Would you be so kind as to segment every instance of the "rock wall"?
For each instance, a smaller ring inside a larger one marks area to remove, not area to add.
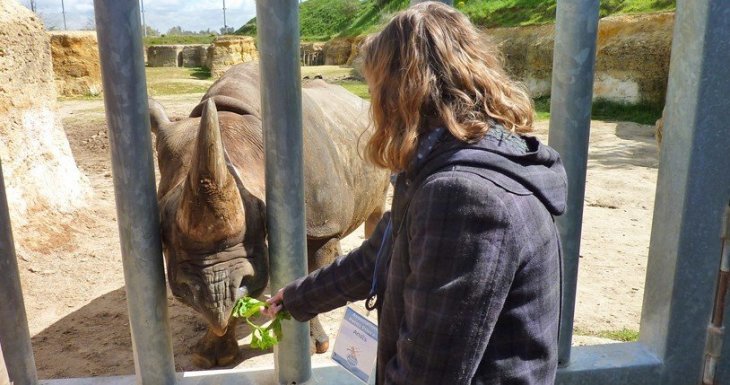
[[[351,54],[354,38],[336,38],[327,42],[324,47],[325,65],[342,65],[347,63]]]
[[[91,191],[88,180],[77,168],[57,113],[55,84],[52,63],[50,40],[37,16],[15,0],[0,0],[0,123],[0,156],[11,219],[15,227],[25,225],[33,213],[71,212],[82,206]]]
[[[208,66],[213,77],[219,77],[228,69],[236,64],[248,62],[258,59],[259,55],[255,45],[255,38],[247,36],[221,36],[215,39],[207,50],[208,62]]]
[[[663,104],[666,93],[674,17],[674,13],[655,13],[657,14],[611,16],[601,20],[599,24],[594,92],[594,98],[629,103],[646,102],[656,104]],[[508,71],[527,86],[533,96],[545,96],[550,94],[554,36],[554,25],[488,29],[485,34],[499,46],[505,57]]]
[[[96,33],[92,31],[76,31],[72,32],[64,31],[49,32],[56,87],[59,94],[66,96],[89,95],[99,95],[102,91],[101,72],[99,58],[97,38]]]

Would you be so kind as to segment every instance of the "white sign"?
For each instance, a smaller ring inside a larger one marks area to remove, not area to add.
[[[373,371],[376,360],[377,352],[377,342],[378,334],[377,325],[351,308],[347,307],[345,314],[336,339],[333,351],[332,358],[335,361],[364,382],[367,383]]]

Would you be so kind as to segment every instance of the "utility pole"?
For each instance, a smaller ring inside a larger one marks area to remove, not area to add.
[[[64,30],[67,30],[66,20],[66,16],[64,2],[65,1],[61,0],[62,10],[63,18]]]
[[[144,0],[141,0],[141,19],[142,23],[143,35],[145,37],[147,37],[147,30],[145,20]]]
[[[227,31],[226,12],[225,0],[223,0],[223,17],[224,25],[223,34],[227,34]]]

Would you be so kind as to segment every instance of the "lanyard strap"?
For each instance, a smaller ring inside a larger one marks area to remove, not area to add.
[[[376,308],[378,303],[377,296],[381,267],[384,259],[383,256],[385,253],[386,246],[390,241],[392,234],[392,216],[389,220],[383,235],[382,241],[377,254],[376,259],[371,288],[365,303],[366,310],[370,311]]]

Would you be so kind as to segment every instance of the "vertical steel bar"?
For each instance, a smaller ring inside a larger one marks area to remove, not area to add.
[[[35,385],[38,381],[31,343],[16,256],[2,170],[0,163],[0,303],[0,343],[5,361],[10,380],[16,385]]]
[[[549,142],[561,155],[568,177],[568,201],[566,213],[557,220],[563,251],[563,285],[559,348],[559,362],[562,367],[569,363],[572,336],[583,211],[591,112],[599,7],[599,0],[558,0],[552,77]]]
[[[667,114],[660,158],[650,247],[642,313],[640,341],[665,362],[665,369],[656,382],[667,385],[700,383],[701,379],[707,326],[712,313],[713,297],[717,283],[719,258],[722,252],[721,231],[721,216],[730,198],[730,158],[728,154],[730,143],[727,126],[727,115],[730,110],[730,79],[727,75],[727,65],[730,61],[730,8],[726,0],[677,1],[666,110]],[[726,377],[714,379],[720,384],[730,384],[729,371],[722,372],[722,358],[717,373]]]
[[[436,1],[441,2],[448,5],[453,6],[453,0],[410,0],[410,6],[412,6],[416,4],[428,1]]]
[[[171,385],[175,383],[175,376],[167,307],[163,262],[159,232],[158,206],[156,198],[143,50],[139,2],[135,0],[94,0],[106,114],[109,131],[115,196],[135,365],[138,383],[149,385]]]
[[[271,275],[271,290],[275,292],[291,281],[307,273],[306,240],[304,195],[302,112],[299,55],[298,0],[258,0],[256,4],[261,76],[261,98],[265,152],[266,176],[266,191],[268,235]],[[283,324],[283,342],[276,347],[276,370],[279,384],[302,384],[311,377],[311,361],[309,353],[309,324],[290,321]]]

